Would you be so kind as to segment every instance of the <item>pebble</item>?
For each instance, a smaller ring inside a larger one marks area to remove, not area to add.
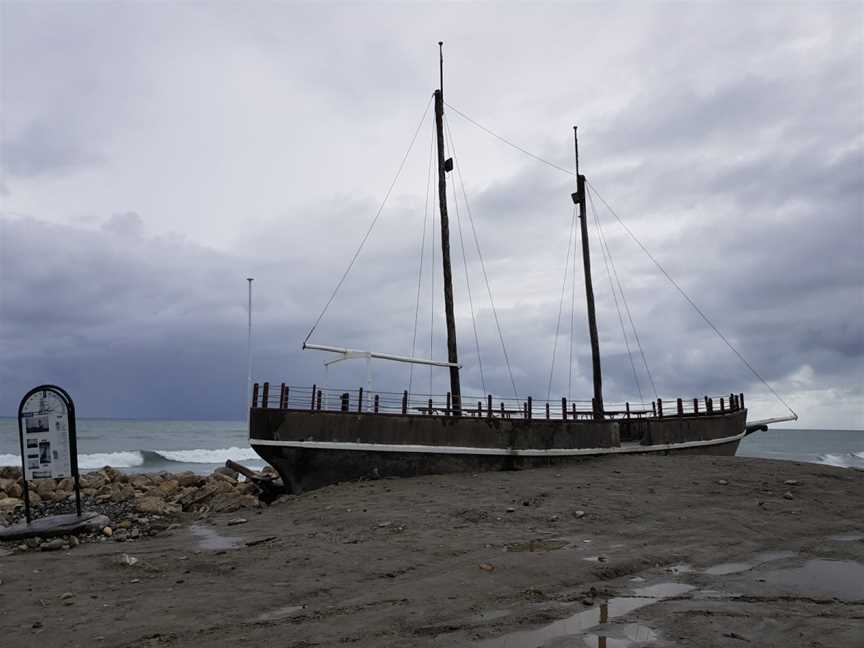
[[[113,529],[109,526],[105,526],[102,530],[103,535],[107,537],[112,537],[113,533]]]
[[[248,520],[244,518],[240,517],[239,518],[235,518],[230,520],[227,522],[227,526],[234,526],[244,524],[248,522]]]
[[[506,511],[507,513],[511,513],[515,512],[515,508],[513,507],[507,507]]]
[[[122,553],[119,559],[120,564],[128,566],[132,566],[138,563],[138,559],[125,553]]]
[[[495,570],[495,566],[491,564],[487,563],[481,563],[479,566],[480,569],[487,572],[491,572]]]
[[[790,479],[789,480],[785,480],[783,484],[793,486],[799,485],[800,482],[798,480]]]
[[[560,518],[561,517],[557,514],[553,514],[555,515],[550,516],[549,521],[552,522],[557,522]]]
[[[62,600],[70,599],[74,597],[75,596],[73,593],[69,592],[63,592],[65,593],[61,594],[59,598]]]
[[[581,510],[577,510],[573,512],[573,516],[578,519],[582,519],[585,515],[585,511]]]
[[[62,539],[56,539],[41,543],[40,548],[41,551],[54,551],[63,549],[65,545],[66,546]]]
[[[728,485],[729,482],[726,480],[722,479],[717,481],[717,484],[723,486]]]
[[[782,496],[786,499],[789,500],[795,499],[792,493],[788,491]]]

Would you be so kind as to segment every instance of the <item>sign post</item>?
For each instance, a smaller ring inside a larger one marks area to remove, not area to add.
[[[76,501],[76,509],[79,519],[82,515],[78,465],[77,460],[77,440],[74,402],[66,391],[56,385],[41,385],[30,390],[21,401],[18,411],[18,422],[22,464],[23,488],[27,525],[31,523],[31,511],[28,481],[39,479],[52,479],[73,478]]]

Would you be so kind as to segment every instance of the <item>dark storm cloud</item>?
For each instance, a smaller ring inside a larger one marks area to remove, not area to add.
[[[4,48],[5,101],[10,105],[2,133],[3,211],[0,220],[0,413],[11,413],[25,389],[45,380],[67,385],[87,415],[240,418],[246,388],[246,276],[255,276],[255,377],[304,385],[323,382],[322,355],[298,350],[366,230],[415,126],[435,73],[400,34],[428,21],[423,11],[359,11],[326,16],[312,8],[199,8],[103,10],[85,20],[67,11],[22,10]],[[575,57],[560,5],[544,17],[508,9],[493,26],[479,10],[466,17],[489,26],[489,36],[453,40],[463,66],[448,76],[448,99],[503,135],[564,167],[572,165],[571,125],[579,122],[583,170],[650,250],[753,365],[801,408],[809,425],[861,425],[864,342],[862,338],[864,102],[860,33],[846,25],[862,18],[860,6],[790,9],[752,8],[743,22],[711,7],[648,11],[626,20],[591,7],[576,12],[623,36],[618,40],[587,35],[591,58]],[[518,394],[546,397],[574,190],[572,178],[513,151],[450,112],[449,119]],[[412,344],[430,124],[428,119],[404,173],[364,250],[312,338],[316,342],[408,354]],[[759,383],[689,306],[598,201],[598,211],[660,397],[763,391]],[[484,283],[458,175],[450,174],[451,237],[464,393],[512,395],[511,382]],[[596,233],[592,226],[592,254],[606,397],[610,403],[639,399]],[[550,397],[589,398],[591,382],[580,260],[577,268],[571,376],[570,287],[566,290]],[[440,268],[431,293],[431,233],[427,233],[415,355],[433,357],[445,356]],[[375,386],[399,391],[407,386],[409,368],[375,363]],[[459,224],[465,245],[485,379],[480,374],[465,287]],[[332,368],[328,384],[353,388],[365,382],[364,365]],[[483,47],[524,26],[525,48],[490,55]],[[643,397],[655,397],[632,334],[628,333]],[[415,391],[429,390],[430,371],[418,366],[412,378]],[[55,47],[33,48],[31,35],[62,34]],[[372,25],[392,25],[394,34],[365,37]],[[433,372],[432,390],[447,390],[446,373]]]

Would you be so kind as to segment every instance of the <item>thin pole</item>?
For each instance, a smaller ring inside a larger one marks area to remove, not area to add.
[[[453,416],[461,416],[461,395],[453,300],[452,274],[450,261],[449,224],[446,195],[446,176],[443,125],[443,43],[439,41],[440,63],[441,75],[440,79],[441,85],[435,92],[435,114],[437,141],[439,188],[439,201],[444,289],[445,309],[447,333],[448,362],[450,362],[450,376]],[[452,168],[452,160],[449,166]]]
[[[579,160],[577,126],[574,126],[575,161],[577,172],[577,192],[571,196],[579,208],[583,261],[590,340],[591,344],[594,393],[593,404],[593,414],[595,419],[603,419],[604,407],[602,393],[602,377],[593,288],[591,276],[590,253],[588,237],[585,177],[578,172],[579,166]]]
[[[248,404],[252,386],[252,371],[253,367],[252,362],[252,286],[253,278],[247,276],[248,288],[248,307],[247,311],[248,315],[247,353],[247,388],[245,398],[247,405],[247,421],[249,409]]]

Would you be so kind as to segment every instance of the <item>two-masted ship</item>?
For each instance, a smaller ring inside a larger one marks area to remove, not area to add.
[[[633,407],[628,402],[612,409],[604,405],[601,362],[591,272],[586,203],[586,178],[578,170],[578,138],[574,129],[577,188],[571,197],[578,211],[593,374],[593,397],[590,401],[536,400],[532,398],[466,397],[461,388],[451,267],[447,197],[447,175],[453,168],[453,159],[445,157],[443,63],[440,87],[434,91],[441,254],[448,358],[443,361],[315,344],[306,339],[302,348],[334,353],[337,360],[360,358],[435,366],[449,370],[450,392],[437,396],[363,390],[341,391],[264,382],[253,385],[249,418],[249,442],[256,452],[277,470],[289,492],[297,493],[337,482],[382,477],[402,477],[451,472],[521,469],[614,454],[638,453],[734,455],[741,440],[750,433],[780,421],[793,420],[797,415],[748,422],[744,394],[734,393],[711,397],[662,399]]]

